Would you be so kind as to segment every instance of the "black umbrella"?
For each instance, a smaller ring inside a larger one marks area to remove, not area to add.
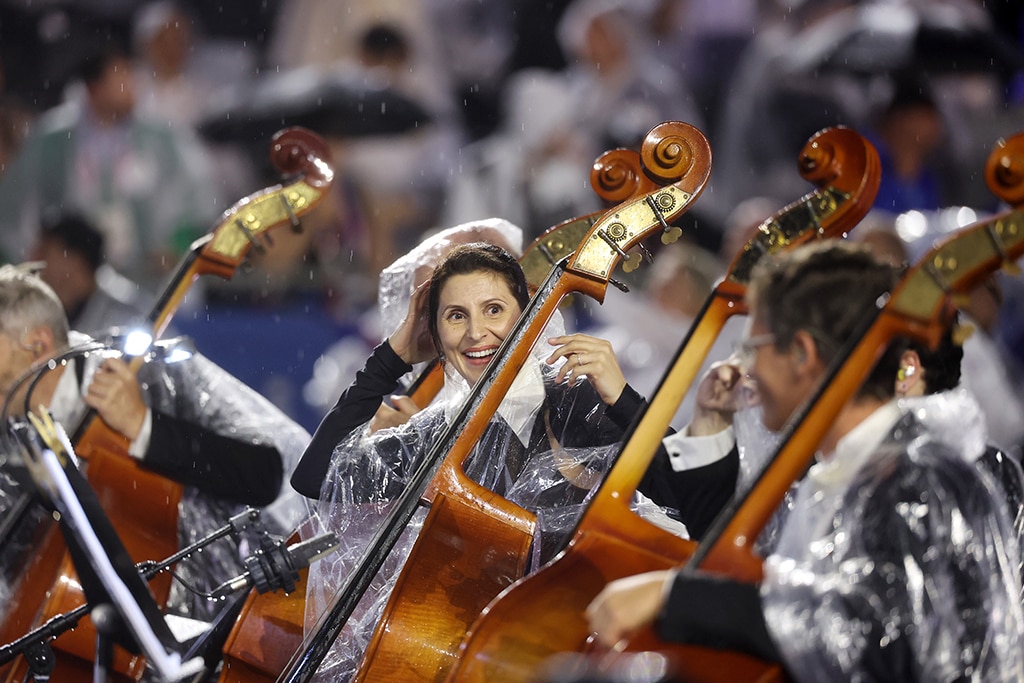
[[[979,8],[936,1],[916,6],[888,3],[860,5],[840,10],[797,36],[786,59],[789,73],[838,72],[867,76],[897,72],[940,73],[980,71],[1009,76],[1024,68],[1024,55],[1019,48],[991,27]]]
[[[327,69],[304,67],[299,69],[266,75],[214,102],[198,125],[200,135],[211,142],[254,143],[266,141],[281,128],[297,125],[308,128],[324,136],[350,138],[401,133],[428,122],[431,117],[421,105],[381,83],[365,71],[338,67]]]

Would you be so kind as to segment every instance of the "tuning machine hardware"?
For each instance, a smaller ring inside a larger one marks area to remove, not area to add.
[[[657,219],[662,228],[662,234],[661,239],[663,244],[670,244],[676,242],[682,234],[681,228],[674,226],[670,226],[665,219],[663,209],[659,204],[663,204],[666,210],[671,210],[675,205],[675,199],[670,193],[658,193],[657,199],[653,196],[648,195],[645,200]]]

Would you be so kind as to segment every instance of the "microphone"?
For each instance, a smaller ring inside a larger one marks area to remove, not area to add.
[[[284,588],[285,593],[290,593],[295,590],[295,582],[299,579],[298,570],[307,567],[314,561],[336,550],[341,545],[336,535],[332,533],[326,533],[286,547],[283,541],[279,543],[269,543],[244,560],[245,572],[221,584],[208,597],[212,600],[219,600],[236,591],[253,585],[260,594]]]

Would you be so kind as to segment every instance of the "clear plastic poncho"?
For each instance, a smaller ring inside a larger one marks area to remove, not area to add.
[[[976,461],[985,448],[984,428],[977,405],[965,392],[955,391],[899,402],[899,419],[883,440],[858,467],[835,467],[835,460],[817,463],[801,482],[774,554],[766,558],[761,594],[768,627],[790,673],[799,681],[940,680],[1024,681],[1024,621],[1020,600],[1019,549],[1005,498]]]
[[[616,452],[623,432],[605,414],[605,406],[587,381],[571,387],[553,384],[554,368],[538,363],[527,363],[464,464],[467,476],[537,515],[531,570],[560,550]],[[306,632],[312,629],[361,558],[362,551],[391,508],[391,502],[402,492],[411,474],[460,407],[468,389],[463,379],[448,375],[442,395],[403,426],[369,433],[367,428],[358,429],[336,448],[310,533],[314,535],[330,531],[346,540],[343,549],[311,565],[307,589]],[[346,681],[355,671],[404,561],[414,543],[427,511],[421,508],[410,523],[320,667],[316,680]]]
[[[150,408],[203,426],[219,434],[261,445],[272,444],[281,454],[284,470],[282,492],[273,503],[262,509],[261,521],[269,533],[288,536],[309,513],[307,500],[290,488],[289,478],[310,438],[309,433],[257,392],[200,354],[193,354],[189,359],[174,363],[148,363],[138,372],[144,395]],[[254,528],[251,533],[244,534],[238,548],[230,539],[221,539],[179,564],[174,573],[206,593],[224,581],[241,573],[243,559],[258,549]],[[215,498],[186,486],[179,508],[179,545],[183,547],[197,541],[225,524],[231,516],[243,510],[245,506]],[[221,607],[185,591],[179,582],[174,582],[168,608],[198,618],[212,618]]]

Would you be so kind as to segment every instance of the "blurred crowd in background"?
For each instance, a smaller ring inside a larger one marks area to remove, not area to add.
[[[796,156],[812,134],[830,125],[849,125],[873,141],[883,159],[882,186],[871,215],[850,237],[878,243],[893,259],[913,261],[937,236],[1003,208],[985,185],[984,164],[997,139],[1024,130],[1024,8],[1015,0],[234,0],[0,0],[0,253],[5,261],[42,260],[76,327],[90,333],[140,319],[184,252],[236,201],[280,180],[267,155],[272,133],[286,125],[306,125],[328,140],[337,176],[328,199],[306,218],[302,234],[288,234],[228,282],[202,282],[174,321],[174,328],[195,338],[200,349],[311,428],[354,374],[367,349],[385,336],[376,313],[379,272],[433,231],[493,216],[521,226],[526,244],[560,221],[604,208],[589,184],[590,165],[606,149],[639,147],[647,131],[664,120],[685,120],[705,132],[715,153],[711,185],[684,219],[684,240],[658,250],[654,265],[633,276],[631,294],[612,292],[604,306],[576,302],[574,325],[597,327],[614,343],[637,388],[650,394],[699,307],[752,228],[811,189],[797,171]],[[1024,297],[1020,280],[1003,275],[980,292],[966,313],[976,328],[978,370],[966,372],[999,407],[989,427],[1008,448],[1024,443]]]

